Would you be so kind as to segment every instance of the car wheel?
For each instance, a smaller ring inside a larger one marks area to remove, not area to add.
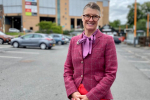
[[[8,42],[8,45],[10,45],[10,42]]]
[[[0,44],[3,44],[3,39],[0,39]]]
[[[46,49],[46,47],[47,47],[45,43],[41,43],[40,46],[41,49]]]
[[[14,42],[13,45],[14,48],[18,48],[19,47],[19,43],[18,42]]]
[[[62,45],[62,42],[60,41],[58,41],[58,45]]]
[[[48,47],[48,49],[51,49],[53,47]]]

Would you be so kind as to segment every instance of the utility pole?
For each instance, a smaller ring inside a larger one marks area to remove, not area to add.
[[[126,24],[126,31],[128,28],[128,24]],[[126,39],[127,37],[127,31],[126,33]]]
[[[147,37],[149,37],[149,13],[147,13]]]
[[[137,4],[136,0],[135,0],[135,4],[134,13],[134,47],[136,47],[136,28],[137,16]]]
[[[135,4],[134,15],[134,37],[136,37],[136,28],[137,16],[137,5],[136,0],[135,0]]]

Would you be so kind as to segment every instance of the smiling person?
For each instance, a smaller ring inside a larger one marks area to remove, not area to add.
[[[110,88],[112,85],[116,77],[117,67],[118,67],[116,51],[115,44],[113,39],[111,36],[104,34],[98,29],[97,30],[98,22],[100,19],[100,8],[96,3],[92,2],[90,2],[84,7],[83,11],[82,20],[84,28],[85,29],[81,35],[76,36],[72,38],[69,46],[68,53],[65,64],[64,65],[64,79],[67,95],[69,99],[76,100],[112,100],[113,98]]]

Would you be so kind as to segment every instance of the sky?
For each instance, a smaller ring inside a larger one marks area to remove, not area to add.
[[[109,21],[112,22],[115,20],[119,19],[121,22],[121,24],[125,24],[127,21],[127,15],[129,11],[130,10],[126,7],[129,5],[131,5],[136,1],[134,0],[110,0],[110,4],[109,13],[110,14],[109,17]],[[143,4],[145,2],[150,1],[150,0],[137,0],[138,3]]]

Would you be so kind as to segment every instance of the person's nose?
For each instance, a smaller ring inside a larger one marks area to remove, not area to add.
[[[93,21],[93,16],[91,16],[89,20],[89,21]]]

